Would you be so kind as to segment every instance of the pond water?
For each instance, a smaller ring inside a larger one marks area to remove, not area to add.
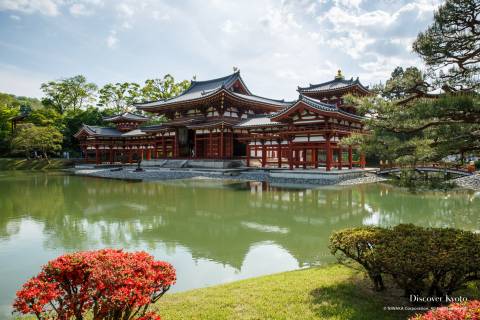
[[[178,280],[172,292],[213,285],[245,278],[321,264],[334,261],[327,248],[329,236],[333,231],[348,227],[367,225],[391,226],[401,223],[413,223],[425,226],[448,226],[472,230],[480,230],[480,194],[468,191],[414,194],[383,184],[342,187],[324,187],[316,189],[289,189],[270,186],[257,182],[242,182],[200,179],[160,182],[132,182],[73,176],[62,173],[18,173],[0,171],[0,318],[9,318],[10,306],[16,291],[28,278],[34,276],[47,261],[66,252],[107,247],[146,251],[158,258],[172,263],[177,271]]]

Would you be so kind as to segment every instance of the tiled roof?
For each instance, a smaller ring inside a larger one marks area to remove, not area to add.
[[[127,137],[145,135],[146,133],[141,129],[136,129],[131,131],[125,132],[118,131],[117,129],[108,127],[103,127],[87,125],[84,124],[82,128],[74,135],[77,136],[83,131],[87,132],[88,134],[93,136],[112,137]]]
[[[230,89],[233,84],[238,80],[240,81],[249,94],[250,94],[249,90],[244,83],[240,75],[240,71],[238,71],[230,75],[223,77],[205,81],[191,81],[190,87],[181,94],[173,98],[170,99],[141,103],[135,105],[140,109],[144,107],[151,107],[160,106],[164,104],[167,104],[197,99],[206,97],[211,95],[223,88]]]
[[[236,125],[235,127],[240,128],[254,127],[263,126],[278,125],[282,123],[276,122],[271,120],[269,116],[263,116],[261,117],[257,117],[248,119]]]
[[[285,107],[290,105],[295,102],[293,101],[288,101],[272,99],[267,98],[255,95],[247,95],[234,92],[230,92],[232,95],[239,98],[257,102],[269,104],[276,105],[280,107]]]
[[[135,114],[128,112],[124,113],[103,118],[104,121],[128,121],[143,122],[148,121],[149,118],[141,115]]]
[[[319,100],[315,99],[302,95],[300,95],[298,100],[294,104],[275,113],[269,116],[272,117],[276,117],[287,112],[292,108],[299,102],[303,102],[312,107],[319,110],[329,112],[337,113],[342,114],[349,117],[359,119],[363,119],[363,117],[350,113],[336,107],[336,105],[324,103]]]
[[[301,93],[306,92],[319,92],[332,91],[344,89],[350,87],[358,86],[360,88],[365,91],[369,91],[368,87],[363,86],[360,82],[358,76],[355,80],[352,78],[349,80],[344,80],[346,79],[336,77],[334,80],[318,84],[311,84],[307,87],[298,87],[297,91]]]
[[[189,125],[187,125],[187,128],[193,129],[198,128],[212,128],[221,126],[221,125],[229,127],[234,125],[239,122],[236,120],[231,120],[231,121],[223,119],[216,119],[218,120],[214,120],[197,123]]]

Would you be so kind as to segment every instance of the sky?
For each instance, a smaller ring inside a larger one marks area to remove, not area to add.
[[[433,14],[442,0],[245,0],[239,1],[212,0],[0,0],[0,91],[26,96],[41,97],[40,83],[81,74],[99,85],[126,81],[143,83],[145,79],[162,77],[169,73],[179,80],[190,79],[204,80],[228,75],[237,67],[250,90],[255,94],[277,99],[295,99],[298,95],[296,87],[332,80],[337,70],[341,69],[346,78],[359,77],[364,86],[386,81],[395,66],[407,67],[414,65],[422,68],[422,62],[412,50],[411,45],[417,35],[433,22]]]

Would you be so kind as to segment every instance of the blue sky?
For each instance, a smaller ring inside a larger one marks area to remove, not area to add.
[[[23,95],[41,97],[40,84],[45,81],[82,74],[89,80],[101,85],[110,82],[131,81],[140,83],[149,78],[161,77],[168,72],[178,80],[191,79],[195,74],[199,81],[232,73],[233,66],[240,68],[243,78],[253,93],[273,98],[293,98],[297,96],[296,87],[331,80],[338,68],[349,78],[359,76],[362,82],[367,85],[386,80],[395,66],[423,65],[410,47],[417,34],[431,24],[434,11],[442,1],[438,0],[403,1],[399,0],[295,0],[290,1],[258,0],[227,1],[215,0],[184,0],[174,1],[152,0],[0,0],[0,91]]]

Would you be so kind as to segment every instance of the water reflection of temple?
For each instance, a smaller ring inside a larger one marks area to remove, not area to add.
[[[247,254],[256,243],[273,242],[287,250],[302,266],[331,260],[327,247],[329,235],[335,230],[365,224],[391,225],[406,222],[414,222],[421,225],[446,225],[478,229],[479,200],[472,195],[459,194],[446,197],[435,194],[415,195],[395,190],[388,186],[357,186],[352,188],[282,189],[255,182],[222,182],[207,180],[194,180],[163,183],[140,183],[76,177],[39,175],[32,179],[18,179],[16,189],[6,187],[5,183],[0,184],[0,189],[5,196],[0,200],[0,211],[6,212],[0,216],[0,237],[9,237],[16,232],[11,224],[23,218],[30,218],[41,222],[49,240],[43,245],[72,250],[85,249],[95,246],[119,246],[130,248],[146,246],[154,248],[161,243],[174,250],[177,245],[187,248],[195,259],[208,259],[240,269]]]

